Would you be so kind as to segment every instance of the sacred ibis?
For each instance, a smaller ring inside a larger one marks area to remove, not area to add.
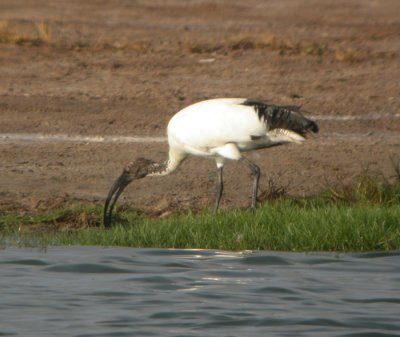
[[[304,117],[298,106],[281,106],[269,104],[262,101],[238,98],[222,98],[202,101],[189,106],[181,110],[172,117],[167,128],[169,151],[168,159],[162,162],[156,162],[143,158],[138,158],[126,165],[122,173],[112,186],[105,202],[104,211],[104,227],[110,227],[112,212],[117,200],[127,185],[135,179],[168,175],[177,169],[182,162],[190,155],[213,158],[216,162],[218,172],[217,193],[214,208],[214,213],[218,210],[223,190],[223,168],[226,161],[231,160],[239,161],[249,168],[253,176],[251,207],[255,211],[260,171],[259,167],[248,159],[242,156],[242,152],[260,149],[288,143],[303,143],[308,131],[318,132],[318,127],[315,122]]]

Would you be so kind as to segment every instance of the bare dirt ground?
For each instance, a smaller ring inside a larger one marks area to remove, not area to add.
[[[164,136],[168,121],[176,111],[193,102],[213,97],[242,97],[263,99],[276,104],[300,105],[317,119],[321,132],[303,145],[288,145],[247,154],[262,168],[261,190],[267,190],[270,179],[293,195],[308,195],[325,189],[333,184],[350,181],[367,169],[391,177],[394,173],[389,157],[400,157],[400,2],[396,0],[376,1],[349,0],[335,1],[304,0],[192,1],[171,0],[167,1],[88,1],[2,0],[0,4],[0,134],[31,134],[85,136]],[[159,160],[166,158],[167,143],[144,143],[41,141],[10,139],[3,136],[0,140],[0,212],[16,211],[29,212],[76,203],[101,203],[125,163],[139,155]],[[213,161],[193,157],[185,162],[177,173],[167,177],[139,180],[126,190],[121,202],[158,214],[211,206],[214,198],[215,166]],[[222,207],[247,205],[251,182],[247,170],[236,162],[226,167],[226,192]]]

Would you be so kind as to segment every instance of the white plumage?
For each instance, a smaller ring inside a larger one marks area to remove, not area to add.
[[[208,100],[193,104],[183,109],[173,116],[168,125],[167,131],[170,148],[170,155],[179,157],[188,155],[203,156],[212,156],[223,157],[216,160],[226,159],[237,160],[241,158],[241,152],[252,150],[262,147],[274,146],[277,142],[281,143],[296,142],[303,142],[305,139],[301,136],[293,132],[283,132],[277,133],[276,129],[269,131],[266,123],[258,117],[254,110],[253,106],[241,105],[247,99],[235,98],[223,98],[219,99]]]
[[[116,181],[109,192],[104,209],[104,225],[109,226],[111,222],[111,213],[116,201],[123,190],[133,179],[143,178],[147,176],[163,176],[172,172],[190,155],[214,158],[218,169],[219,177],[216,202],[214,208],[214,212],[218,209],[223,189],[222,171],[226,160],[239,160],[249,167],[254,177],[251,208],[255,210],[258,185],[260,173],[259,167],[241,155],[243,152],[288,143],[301,143],[305,141],[304,135],[309,131],[318,132],[318,127],[316,123],[304,117],[299,111],[299,107],[271,105],[260,101],[238,98],[221,98],[198,102],[181,110],[172,117],[167,128],[169,148],[169,155],[166,161],[158,163],[141,158],[135,160],[127,165],[122,174]],[[114,197],[108,215],[107,212],[110,201]]]

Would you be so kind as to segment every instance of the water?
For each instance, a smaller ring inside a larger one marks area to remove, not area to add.
[[[0,251],[0,336],[249,336],[336,336],[357,337],[400,336],[400,252],[360,254],[334,254],[255,252],[227,252],[204,250],[182,250],[76,247],[50,247],[46,252],[33,249],[8,248]]]

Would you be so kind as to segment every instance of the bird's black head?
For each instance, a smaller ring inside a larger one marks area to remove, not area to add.
[[[305,128],[312,132],[317,133],[319,132],[319,128],[316,122],[313,121],[309,119],[305,118],[307,120],[305,124]]]
[[[303,129],[305,132],[306,133],[310,132],[310,131],[314,133],[318,133],[319,132],[319,128],[316,122],[312,121],[313,120],[308,119],[303,116],[305,120],[303,124]]]
[[[301,135],[306,138],[310,132],[317,133],[319,132],[319,128],[316,122],[312,121],[312,120],[307,118],[298,110],[284,108],[283,113],[282,119],[279,123],[285,124],[284,128],[295,132]]]
[[[103,222],[105,227],[111,227],[112,212],[116,202],[123,191],[132,181],[136,179],[140,179],[146,177],[149,173],[150,168],[153,166],[154,162],[150,160],[143,158],[137,158],[126,166],[120,176],[116,180],[112,186],[109,192],[105,202],[104,209],[104,215]]]

